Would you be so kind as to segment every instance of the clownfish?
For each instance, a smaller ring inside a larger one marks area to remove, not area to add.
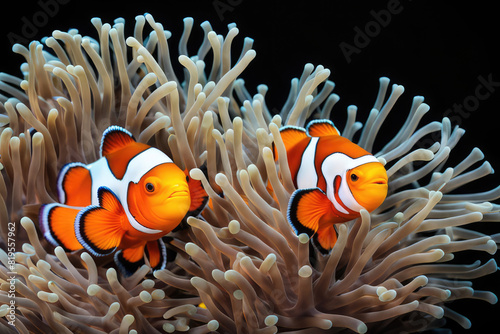
[[[46,239],[55,246],[62,246],[67,252],[79,250],[83,248],[95,256],[105,256],[117,251],[113,257],[118,268],[126,275],[130,275],[144,263],[144,254],[148,258],[150,266],[154,269],[163,269],[166,264],[166,248],[161,238],[177,227],[186,216],[199,214],[206,204],[208,197],[200,182],[189,178],[168,156],[161,151],[148,145],[136,142],[130,132],[118,126],[111,126],[104,131],[100,149],[100,159],[88,165],[77,162],[66,164],[61,170],[58,177],[57,186],[60,203],[54,203],[42,205],[39,212],[39,224]]]
[[[342,136],[330,120],[312,120],[305,129],[288,125],[279,130],[286,149],[288,164],[294,184],[297,189],[291,196],[287,211],[287,220],[297,234],[304,233],[313,238],[313,243],[322,253],[327,254],[333,247],[337,240],[337,232],[335,224],[341,223],[360,217],[360,210],[365,209],[370,212],[382,204],[387,194],[388,186],[388,179],[386,171],[382,163],[370,153]]]

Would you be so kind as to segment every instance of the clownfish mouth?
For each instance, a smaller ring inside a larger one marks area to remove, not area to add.
[[[171,193],[168,198],[170,199],[173,198],[189,197],[189,192],[186,190],[179,190]]]
[[[388,180],[384,179],[380,178],[382,179],[377,179],[373,181],[372,180],[372,184],[379,185],[387,185],[387,181]]]
[[[363,184],[358,186],[358,189],[379,189],[383,187],[387,187],[388,185],[388,183],[386,179],[382,178],[378,178],[369,181]]]

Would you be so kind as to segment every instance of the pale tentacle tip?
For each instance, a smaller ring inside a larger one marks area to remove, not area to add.
[[[22,245],[22,251],[27,254],[30,255],[34,255],[36,254],[36,250],[35,249],[31,244],[27,243],[26,243]]]
[[[237,272],[234,270],[228,270],[224,273],[224,277],[227,281],[234,282],[237,280],[237,276],[238,276]]]
[[[230,233],[234,235],[238,233],[240,230],[240,223],[238,221],[234,220],[233,220],[229,222],[228,227]]]
[[[54,293],[49,293],[44,291],[40,291],[37,293],[37,297],[41,300],[50,303],[56,303],[59,299],[58,295]]]
[[[495,295],[497,294],[491,293],[491,297],[490,295],[491,299],[487,301],[489,302],[489,303],[493,305],[497,304],[498,300],[498,297]]]
[[[434,314],[434,315],[436,319],[440,319],[443,318],[444,314],[444,309],[441,307],[437,307],[436,310],[436,314]]]
[[[0,306],[0,317],[5,317],[9,312],[9,308],[7,304],[3,304],[1,305]]]
[[[211,331],[216,331],[219,327],[219,322],[216,320],[210,320],[207,324],[207,329]]]
[[[275,315],[268,315],[264,320],[265,325],[269,327],[276,325],[278,322],[278,317]]]
[[[302,244],[306,244],[308,243],[310,239],[308,235],[306,233],[303,233],[299,234],[298,238],[300,243]]]
[[[322,329],[326,330],[331,329],[333,325],[332,321],[327,319],[323,319],[319,327]]]
[[[379,296],[379,297],[388,290],[385,287],[381,286],[379,287],[377,287],[376,292],[377,296]]]
[[[20,222],[24,229],[27,230],[29,228],[34,227],[34,225],[33,221],[29,218],[25,216],[21,218]]]
[[[153,300],[160,300],[164,299],[166,295],[165,296],[165,291],[160,289],[155,289],[155,290],[151,292],[151,297],[152,295]]]
[[[109,307],[108,314],[115,314],[119,311],[120,307],[120,303],[118,302],[113,302]]]
[[[238,300],[243,300],[244,296],[243,292],[240,290],[238,289],[233,292],[233,294],[234,298]]]
[[[379,296],[379,300],[383,302],[388,302],[394,300],[397,296],[397,295],[396,291],[391,289],[392,290],[388,290],[380,295]]]
[[[135,321],[135,317],[134,316],[130,314],[126,314],[122,319],[122,324],[124,324],[128,327],[129,326]]]
[[[141,291],[141,293],[139,295],[140,299],[145,303],[150,303],[153,299],[150,293],[146,291]]]
[[[95,284],[90,284],[87,289],[87,294],[90,296],[95,296],[101,289],[102,288]]]
[[[229,182],[226,176],[222,173],[218,173],[217,175],[216,173],[215,180],[216,184],[222,187],[226,186],[230,183]]]
[[[188,242],[187,244],[186,242],[185,249],[186,253],[191,256],[195,256],[197,254],[201,251],[201,248],[195,244],[190,242]]]
[[[307,278],[311,276],[313,271],[312,272],[312,268],[308,265],[305,265],[301,267],[298,272],[298,275],[303,278]]]
[[[162,329],[167,333],[171,333],[175,332],[176,329],[174,325],[171,324],[166,322],[162,325]]]
[[[363,323],[359,325],[358,324],[357,331],[360,334],[365,334],[368,330],[367,326],[365,326],[367,325]]]
[[[427,276],[423,275],[420,275],[415,278],[416,281],[417,279],[420,284],[420,286],[424,286],[427,285],[429,280],[428,280]]]

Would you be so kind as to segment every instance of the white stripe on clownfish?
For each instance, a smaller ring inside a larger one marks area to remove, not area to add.
[[[303,153],[301,159],[301,163],[297,173],[296,181],[298,189],[306,188],[317,187],[318,177],[315,165],[316,148],[319,138],[320,137],[312,137],[309,143]]]
[[[326,188],[326,194],[337,210],[348,215],[350,213],[343,208],[341,204],[337,202],[334,192],[334,181],[336,176],[340,176],[341,182],[338,192],[339,197],[347,208],[353,211],[359,212],[363,207],[356,201],[346,180],[346,175],[349,170],[371,162],[379,162],[373,155],[367,155],[356,158],[352,158],[343,153],[337,152],[326,157],[321,166],[321,171],[325,179],[327,187]]]
[[[336,175],[333,180],[331,188],[333,188],[333,200],[331,200],[334,205],[335,208],[342,213],[346,214],[350,214],[353,212],[349,212],[350,208],[345,205],[342,200],[340,193],[340,187],[343,182],[343,177],[339,175]],[[327,183],[327,188],[329,187]]]

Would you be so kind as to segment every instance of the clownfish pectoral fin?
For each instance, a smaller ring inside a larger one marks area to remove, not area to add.
[[[84,248],[77,239],[74,228],[75,220],[78,214],[82,208],[76,208],[56,203],[52,203],[50,204],[42,205],[39,214],[39,225],[46,239],[54,246],[60,246],[64,248],[64,250],[68,252],[78,250]]]
[[[130,132],[123,128],[115,125],[114,125],[107,128],[103,133],[101,144],[100,152],[102,157],[119,150],[124,148],[133,143],[135,143],[135,140]]]
[[[60,202],[69,206],[85,207],[91,204],[91,198],[92,180],[90,172],[83,163],[76,162],[65,164],[59,174],[57,184]]]
[[[203,211],[208,204],[210,208],[211,203],[209,203],[209,197],[202,185],[202,182],[191,178],[187,169],[184,171],[190,192],[191,202],[188,212],[186,214],[179,224],[171,232],[175,232],[186,229],[189,225],[187,223],[187,219],[192,216],[195,217],[199,215]],[[207,178],[206,169],[205,165],[200,167],[200,168]]]
[[[187,169],[183,172],[185,172],[188,185],[190,193],[191,200],[191,204],[189,210],[186,215],[184,220],[191,216],[197,216],[204,209],[207,204],[209,196],[204,189],[201,181],[193,179],[189,176]],[[203,167],[199,168],[205,173],[207,171]]]
[[[91,253],[96,256],[105,256],[111,254],[120,243],[125,232],[122,227],[122,222],[128,219],[121,204],[111,190],[105,187],[98,188],[98,195],[100,206],[88,206],[79,213],[76,219],[75,226],[75,230],[78,241]]]
[[[293,126],[287,126],[280,128],[280,135],[283,141],[284,145],[287,150],[295,145],[299,142],[308,137],[305,129],[299,127]],[[273,142],[273,152],[276,160],[277,158],[277,151]]]
[[[311,237],[316,233],[320,227],[320,220],[331,213],[331,207],[332,205],[326,194],[320,188],[307,188],[296,190],[292,195],[289,202],[287,216],[289,222],[297,234],[305,233]]]
[[[328,254],[334,246],[337,240],[338,233],[334,224],[328,224],[327,226],[319,229],[313,238],[313,243],[316,248],[323,254]]]
[[[145,248],[145,243],[133,248],[128,248],[121,250],[117,251],[114,256],[114,260],[119,270],[123,276],[128,277],[137,271],[141,266],[145,264],[144,258]]]
[[[147,242],[146,247],[146,254],[150,265],[153,271],[158,270],[165,269],[167,262],[167,250],[164,242],[160,239],[156,240]]]
[[[313,120],[309,122],[306,129],[307,133],[310,137],[319,137],[335,135],[340,135],[339,131],[330,120],[326,119],[321,119],[317,120]]]

